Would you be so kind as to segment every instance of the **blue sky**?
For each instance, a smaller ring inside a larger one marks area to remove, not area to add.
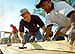
[[[20,12],[20,10],[23,8],[27,8],[32,14],[34,7],[35,9],[35,0],[0,0],[0,31],[6,31],[10,32],[11,31],[10,24],[14,24],[18,29],[19,27],[19,23],[21,19]],[[44,18],[40,16],[43,21],[45,22],[45,18]]]
[[[21,18],[20,15],[20,9],[25,8],[26,8],[32,13],[34,8],[36,7],[34,6],[35,2],[34,1],[36,0],[0,0],[0,31],[10,31],[10,24],[13,24],[17,26],[18,29],[19,25],[19,22]]]

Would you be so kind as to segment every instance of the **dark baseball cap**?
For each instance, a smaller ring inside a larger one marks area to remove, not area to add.
[[[43,4],[41,3],[48,0],[40,0],[40,1],[36,6],[36,8],[40,8],[40,4]]]
[[[47,27],[47,28],[54,25],[55,24],[49,24]]]
[[[38,0],[38,5],[37,3],[36,8],[40,8],[40,4],[42,4],[42,2],[47,1],[49,0],[40,0],[40,3]],[[51,1],[52,0],[50,0],[50,1]]]

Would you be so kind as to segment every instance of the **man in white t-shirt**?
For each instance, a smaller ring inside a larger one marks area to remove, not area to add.
[[[70,6],[70,5],[63,1],[59,1],[59,2],[53,3],[51,2],[51,0],[40,0],[39,3],[36,5],[36,8],[41,8],[44,9],[48,13],[46,17],[48,23],[47,25],[54,23],[58,24],[58,30],[57,30],[56,34],[61,31],[60,31],[62,28],[66,28],[64,30],[65,33],[68,31],[69,28],[70,28],[71,22],[75,21],[75,20],[72,20],[72,19],[75,19],[75,17],[72,17],[72,16],[75,16],[75,9]],[[48,35],[49,33],[48,33],[51,30],[47,29],[48,32],[46,33]],[[70,19],[71,19],[71,20]]]

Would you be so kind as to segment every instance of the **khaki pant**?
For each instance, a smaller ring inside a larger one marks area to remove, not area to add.
[[[12,35],[11,42],[14,43],[18,43],[19,41],[19,40],[17,32],[13,32]]]

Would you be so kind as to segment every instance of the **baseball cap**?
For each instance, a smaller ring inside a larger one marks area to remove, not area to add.
[[[51,26],[53,26],[53,24],[49,24],[47,27],[47,28]]]
[[[37,3],[36,8],[40,8],[40,4],[42,4],[42,2],[47,1],[49,0],[41,0],[36,2],[38,2],[38,5]],[[50,1],[51,1],[52,0],[50,0]]]
[[[29,14],[31,13],[27,10],[29,9],[24,8],[20,10],[21,16],[24,14],[28,13]]]
[[[10,27],[14,26],[12,25],[14,24],[10,24]]]

